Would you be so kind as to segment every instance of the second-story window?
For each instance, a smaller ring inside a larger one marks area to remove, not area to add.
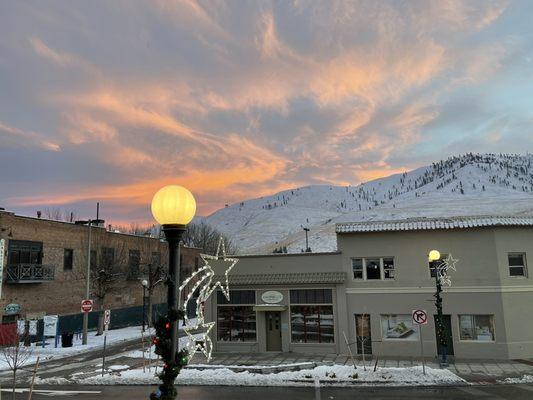
[[[371,258],[353,258],[352,260],[353,280],[387,280],[394,279],[395,276],[394,271],[394,257],[373,257]]]
[[[115,249],[110,247],[103,247],[102,250],[102,255],[101,255],[104,266],[109,267],[113,265],[115,261]]]
[[[42,264],[42,258],[43,246],[42,242],[23,241],[15,240],[10,240],[8,248],[8,264],[12,265],[23,264]]]
[[[509,275],[512,277],[525,277],[527,273],[526,268],[526,258],[524,253],[509,253],[508,256]]]
[[[138,250],[130,250],[129,253],[129,257],[128,264],[129,274],[130,278],[135,279],[139,278],[140,270],[140,251]]]
[[[73,249],[64,249],[64,265],[63,263],[64,270],[72,270],[73,268]]]

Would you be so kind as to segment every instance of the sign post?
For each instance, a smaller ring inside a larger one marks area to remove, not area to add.
[[[417,309],[412,311],[412,320],[414,324],[418,325],[419,329],[419,333],[421,350],[421,354],[423,369],[423,374],[426,375],[425,363],[424,350],[423,345],[422,326],[428,324],[428,316],[426,310]]]
[[[5,251],[5,239],[0,239],[0,299],[1,299],[3,280],[3,273],[4,263],[5,255],[4,257]]]
[[[46,344],[45,341],[46,337],[48,337],[52,336],[56,338],[57,341],[58,323],[58,319],[59,321],[58,315],[45,315],[43,318],[43,330],[42,347],[44,348]],[[57,348],[57,343],[56,346]]]
[[[104,311],[104,343],[103,350],[102,371],[102,376],[104,376],[105,362],[106,345],[107,333],[110,323],[111,313],[111,309],[110,311],[109,309]]]

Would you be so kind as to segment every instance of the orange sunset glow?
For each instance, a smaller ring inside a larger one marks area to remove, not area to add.
[[[352,185],[426,165],[458,152],[518,152],[533,148],[531,97],[521,79],[531,79],[533,46],[527,14],[533,12],[532,4],[506,1],[442,1],[384,2],[364,1],[261,2],[179,0],[139,2],[50,2],[47,6],[5,1],[0,6],[0,145],[1,207],[29,216],[48,206],[74,211],[84,217],[94,213],[94,204],[100,201],[106,221],[152,223],[149,206],[153,194],[162,186],[176,183],[190,189],[198,201],[198,215],[207,215],[226,205],[304,185],[325,184]]]

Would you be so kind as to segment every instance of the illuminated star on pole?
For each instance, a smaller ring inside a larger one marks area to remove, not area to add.
[[[209,335],[211,331],[215,325],[215,322],[205,323],[202,322],[194,326],[185,327],[184,330],[188,338],[189,343],[187,347],[189,353],[188,356],[189,360],[193,358],[193,357],[197,351],[201,351],[204,355],[209,363],[211,359],[212,349],[213,348],[211,339]],[[196,343],[199,341],[191,331],[196,331],[200,329],[203,329],[201,343]]]
[[[204,286],[201,292],[202,299],[205,300],[219,287],[228,301],[230,300],[229,288],[229,280],[228,275],[234,267],[238,260],[237,258],[231,258],[226,256],[225,246],[222,237],[219,240],[215,256],[203,254],[200,255],[206,264],[205,266],[208,270],[207,275],[209,276],[209,280]],[[224,282],[214,280],[214,276],[224,276]],[[222,256],[220,256],[220,251],[222,251]]]
[[[456,263],[460,260],[452,258],[454,257],[450,254],[437,266],[437,273],[441,283],[451,287],[451,279],[449,275],[449,270],[456,271]]]

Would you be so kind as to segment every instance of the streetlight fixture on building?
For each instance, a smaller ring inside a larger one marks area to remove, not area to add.
[[[166,317],[162,317],[156,326],[157,334],[155,341],[157,352],[158,346],[162,357],[165,362],[162,377],[163,382],[160,386],[157,394],[152,394],[151,398],[173,399],[178,395],[173,383],[183,365],[182,357],[178,357],[178,320],[182,318],[184,312],[178,309],[178,294],[180,266],[180,253],[179,244],[187,225],[194,217],[196,210],[196,202],[191,192],[182,186],[170,185],[160,189],[153,197],[151,205],[151,210],[154,218],[161,226],[169,248],[169,264],[167,302],[168,309]],[[170,339],[167,334],[163,329],[170,330]]]

